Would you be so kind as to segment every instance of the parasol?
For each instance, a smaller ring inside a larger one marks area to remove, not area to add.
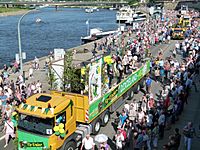
[[[104,134],[99,134],[95,136],[95,141],[99,143],[102,143],[107,141],[108,139],[108,137]]]

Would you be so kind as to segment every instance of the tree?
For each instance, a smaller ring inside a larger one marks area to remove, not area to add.
[[[49,70],[48,78],[49,76],[49,81],[51,89],[56,89],[57,87],[56,81],[57,79],[55,76],[54,71],[53,73],[52,68],[49,67],[48,71]]]
[[[133,5],[139,2],[139,0],[129,0],[128,3],[129,5]]]
[[[76,92],[80,93],[80,92],[83,88],[83,86],[81,82],[80,71],[80,69],[78,69],[74,66],[72,62],[73,60],[73,56],[72,52],[66,52],[64,59],[64,70],[63,75],[64,79],[64,83],[63,87],[64,91],[72,92]]]

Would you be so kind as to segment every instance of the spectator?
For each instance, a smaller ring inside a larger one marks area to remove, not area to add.
[[[179,129],[177,128],[175,128],[175,132],[174,136],[175,146],[176,150],[178,150],[180,145],[181,139],[181,134],[179,133]]]
[[[5,122],[4,128],[5,134],[5,142],[6,144],[4,146],[5,149],[8,145],[9,137],[12,136],[10,137],[15,138],[15,134],[14,131],[15,133],[14,129],[14,125],[12,121],[11,122],[11,118],[10,118],[6,121]]]
[[[159,117],[158,121],[159,129],[159,133],[161,140],[164,136],[164,132],[165,122],[165,118],[166,118],[164,113],[163,111]]]
[[[146,83],[146,89],[147,93],[150,93],[151,89],[152,79],[148,76],[145,83]]]
[[[157,148],[158,144],[159,128],[159,127],[157,123],[155,121],[154,126],[154,127],[152,131],[152,135],[153,145],[154,148]]]
[[[183,129],[184,139],[185,145],[187,148],[187,150],[191,150],[191,146],[193,137],[196,136],[195,128],[193,126],[192,122],[188,122],[188,123]]]
[[[124,110],[123,110],[120,116],[119,115],[120,121],[122,126],[120,127],[122,127],[124,123],[127,118],[127,115]]]
[[[122,133],[118,130],[116,136],[115,134],[116,148],[118,150],[122,150],[123,146],[122,142],[124,141],[124,137]]]
[[[84,137],[82,141],[81,150],[83,150],[83,148],[86,150],[94,150],[95,146],[94,148],[95,144],[93,138],[89,135],[91,134],[87,134],[86,137]]]

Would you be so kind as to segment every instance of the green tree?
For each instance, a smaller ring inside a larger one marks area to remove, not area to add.
[[[48,70],[49,70],[48,76],[49,80],[49,82],[51,89],[56,89],[57,85],[56,82],[57,78],[55,76],[54,72],[53,72],[51,67],[50,66]]]
[[[128,0],[128,4],[131,5],[133,5],[139,2],[139,0]]]
[[[64,83],[63,87],[64,91],[71,92],[76,92],[80,93],[80,92],[83,88],[83,84],[81,82],[80,72],[81,70],[76,68],[73,64],[72,62],[73,60],[73,56],[72,52],[66,52],[64,59],[64,74],[63,72],[64,79]]]

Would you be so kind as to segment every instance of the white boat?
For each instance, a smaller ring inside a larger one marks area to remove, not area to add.
[[[131,20],[133,18],[134,10],[132,8],[128,7],[123,7],[117,12],[116,17],[116,21],[121,23],[125,23],[127,20]]]
[[[42,22],[42,19],[41,18],[37,18],[35,22],[38,23]]]
[[[110,8],[108,9],[110,10],[116,10],[116,8],[112,7]]]
[[[133,21],[145,21],[147,18],[146,14],[141,14],[133,17]]]
[[[162,14],[163,10],[163,8],[162,4],[157,4],[155,5],[150,7],[149,9],[149,13],[152,17],[153,16],[156,14]]]
[[[81,37],[81,40],[83,44],[93,41],[100,39],[104,37],[118,33],[118,30],[109,31],[105,31],[105,32],[100,28],[92,28],[94,29],[90,29],[90,35],[85,37]]]
[[[139,11],[136,11],[133,15],[133,17],[126,21],[125,24],[128,25],[132,25],[134,21],[135,22],[141,22],[146,20],[147,18],[146,14],[143,13]]]
[[[96,7],[91,8],[94,10],[92,11],[98,11],[100,10]]]
[[[49,4],[46,4],[38,6],[39,9],[49,7]]]
[[[87,13],[93,13],[94,12],[93,8],[86,8],[85,11]]]

